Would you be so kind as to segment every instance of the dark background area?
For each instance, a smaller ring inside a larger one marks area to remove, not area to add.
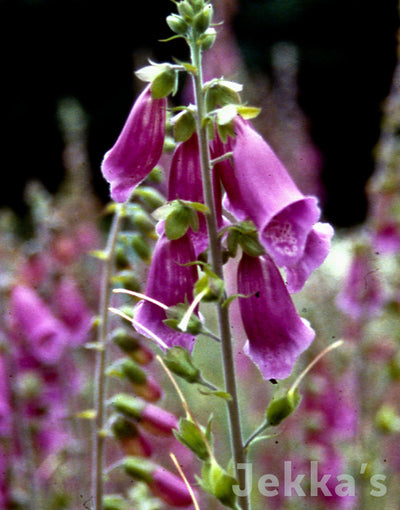
[[[11,206],[19,215],[24,213],[23,193],[26,181],[32,178],[40,180],[50,192],[55,192],[63,179],[62,152],[63,144],[56,113],[58,101],[66,97],[78,98],[89,117],[89,151],[95,191],[102,200],[108,200],[108,185],[104,182],[99,169],[104,152],[112,146],[133,102],[132,72],[135,67],[132,54],[142,48],[150,48],[156,61],[170,60],[172,56],[184,58],[187,50],[181,40],[165,44],[157,41],[171,35],[164,18],[175,10],[173,2],[166,0],[141,2],[122,0],[104,2],[89,0],[0,0],[1,40],[1,110],[2,132],[0,140],[1,168],[4,183],[0,188],[0,207]],[[311,121],[313,140],[323,153],[325,162],[322,175],[326,193],[325,218],[336,226],[351,226],[363,221],[366,211],[366,203],[363,188],[374,167],[373,150],[379,135],[382,102],[388,93],[396,60],[396,32],[398,24],[397,0],[367,2],[360,0],[241,0],[234,22],[234,28],[248,68],[253,71],[268,73],[270,69],[269,50],[277,41],[289,41],[298,45],[300,52],[299,86],[301,106]]]

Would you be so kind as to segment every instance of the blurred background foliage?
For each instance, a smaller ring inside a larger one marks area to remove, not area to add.
[[[179,40],[165,44],[158,41],[170,34],[164,18],[175,8],[170,0],[146,2],[127,0],[100,1],[88,0],[0,0],[0,15],[4,28],[0,34],[2,56],[1,105],[3,132],[0,141],[2,172],[8,183],[0,189],[0,206],[10,206],[20,214],[25,210],[23,195],[26,181],[35,178],[42,182],[50,192],[56,191],[64,178],[62,155],[63,142],[57,119],[57,105],[67,97],[77,98],[88,116],[88,147],[94,187],[101,200],[108,200],[108,188],[98,171],[103,154],[114,143],[136,93],[132,72],[150,56],[158,61],[185,56],[185,47]],[[249,74],[271,76],[271,50],[277,42],[292,42],[298,49],[298,73],[299,103],[310,121],[310,131],[314,142],[323,155],[322,179],[326,195],[324,209],[327,220],[338,226],[346,227],[362,223],[366,213],[364,186],[373,169],[373,151],[379,135],[381,104],[388,93],[396,58],[396,32],[398,24],[397,0],[366,2],[359,0],[235,0],[228,2],[234,10],[232,26]]]

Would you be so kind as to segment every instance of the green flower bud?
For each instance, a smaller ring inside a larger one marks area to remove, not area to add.
[[[380,432],[387,433],[396,433],[400,432],[400,417],[392,406],[384,405],[379,410],[375,418],[375,423],[377,428]]]
[[[226,472],[216,461],[215,459],[211,459],[211,461],[203,463],[202,476],[202,484],[205,490],[216,497],[222,504],[229,508],[236,509],[236,496],[232,487],[238,484],[237,480]]]
[[[112,278],[112,282],[125,289],[137,292],[140,292],[141,288],[141,285],[134,272],[128,268],[124,270],[120,271]]]
[[[130,237],[131,246],[135,252],[143,261],[148,262],[151,260],[152,252],[151,248],[149,244],[143,237],[141,234],[132,234]]]
[[[192,421],[185,418],[180,418],[179,423],[179,431],[173,431],[176,438],[196,455],[199,459],[204,461],[208,460],[210,456],[205,440],[204,432],[202,433],[199,429],[197,425]]]
[[[120,495],[116,495],[110,494],[111,495],[105,495],[103,498],[102,510],[126,510],[128,509],[127,502]]]
[[[193,364],[191,354],[181,346],[174,346],[168,349],[163,359],[165,364],[171,372],[181,377],[185,380],[190,383],[194,383],[198,381],[200,374],[200,370]]]
[[[145,402],[128,394],[121,393],[114,396],[111,400],[111,404],[116,411],[128,417],[136,419],[140,419],[142,412],[146,406]]]
[[[207,4],[204,8],[199,14],[197,14],[193,22],[193,28],[195,32],[199,34],[203,34],[209,27],[212,20],[213,14],[213,8],[211,4]]]
[[[206,51],[212,47],[216,39],[216,30],[213,28],[208,28],[198,40],[198,43],[201,48],[202,51]]]
[[[140,347],[139,341],[131,335],[128,331],[123,328],[117,328],[112,332],[111,339],[123,352],[128,353],[134,351]]]
[[[152,209],[156,209],[162,206],[165,202],[164,198],[159,191],[151,187],[145,186],[139,186],[134,190],[133,195],[142,199],[146,205],[147,205]]]
[[[134,438],[138,436],[138,428],[135,423],[126,418],[122,416],[117,416],[112,417],[111,426],[111,430],[115,438],[119,440]]]
[[[115,251],[114,260],[115,258],[115,265],[118,271],[119,270],[125,269],[130,267],[130,263],[128,257],[126,253],[125,247],[120,244],[116,246]]]
[[[122,459],[122,466],[126,474],[130,476],[136,480],[143,481],[149,484],[152,482],[152,475],[156,468],[155,464],[150,461],[145,459],[129,456]]]
[[[186,33],[188,29],[188,24],[183,17],[180,16],[176,14],[170,14],[166,19],[166,21],[170,29],[177,34],[182,35],[186,34]]]
[[[195,15],[195,12],[193,8],[188,1],[182,1],[178,3],[177,8],[179,13],[183,18],[186,22],[191,23]]]
[[[198,294],[207,290],[202,299],[205,302],[217,301],[222,299],[225,289],[225,285],[224,281],[215,275],[207,274],[197,281],[195,285],[195,293]]]
[[[266,417],[267,421],[270,426],[277,426],[293,412],[297,408],[301,401],[301,397],[297,391],[295,391],[287,394],[277,399],[274,399],[270,402],[266,411]]]
[[[142,385],[146,384],[147,380],[147,376],[143,369],[138,366],[132,359],[126,358],[119,363],[119,367],[123,375],[133,384],[138,385]]]

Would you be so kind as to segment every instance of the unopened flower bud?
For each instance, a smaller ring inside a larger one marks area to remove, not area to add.
[[[129,380],[136,394],[149,402],[154,402],[160,399],[162,393],[161,389],[155,380],[146,374],[146,373],[135,361],[130,358],[123,358],[125,359],[119,360],[109,367],[107,373],[112,376],[123,377]]]
[[[277,426],[293,412],[298,406],[300,404],[301,398],[300,394],[296,391],[287,394],[277,399],[273,399],[269,404],[266,413],[266,417],[267,421],[270,426]]]
[[[125,269],[120,271],[112,278],[112,282],[117,284],[123,288],[127,290],[135,291],[136,292],[140,292],[141,288],[141,284],[136,277],[133,271],[129,269]]]
[[[179,421],[179,431],[174,433],[176,438],[183,444],[193,452],[199,459],[204,461],[208,460],[210,456],[208,447],[206,443],[205,432],[199,430],[198,426],[192,421],[182,417]]]
[[[375,418],[375,424],[379,431],[387,434],[390,433],[396,433],[400,432],[400,417],[392,406],[384,405],[379,410]]]
[[[201,47],[202,51],[206,51],[212,47],[216,39],[216,30],[213,28],[208,28],[199,39],[198,43]]]
[[[213,15],[213,9],[211,4],[207,4],[202,10],[199,14],[197,14],[193,22],[193,27],[196,33],[203,34],[209,28]]]
[[[187,306],[183,303],[179,303],[178,305],[172,306],[166,310],[166,314],[167,318],[164,323],[175,330],[180,331],[179,325],[184,316],[187,311]],[[192,314],[189,319],[185,331],[186,332],[192,335],[197,335],[201,333],[203,329],[203,326],[198,316],[194,314]]]
[[[148,243],[141,234],[132,234],[130,237],[131,245],[133,249],[140,259],[146,262],[150,262],[151,258],[152,251]]]
[[[134,422],[123,416],[119,415],[114,417],[111,424],[111,430],[114,436],[119,442],[123,451],[127,455],[131,455],[145,457],[150,457],[152,453],[152,448],[148,440],[141,434],[139,429]]]
[[[177,8],[179,13],[183,18],[186,21],[190,23],[193,19],[195,15],[195,12],[191,4],[187,1],[182,1],[178,3]]]
[[[190,354],[187,350],[180,346],[173,346],[166,351],[164,358],[164,362],[168,369],[176,375],[180,376],[188,382],[192,383],[199,381],[200,371],[193,363],[192,358]]]
[[[153,494],[168,504],[174,507],[180,507],[189,506],[193,502],[189,491],[182,479],[176,475],[166,470],[154,463],[148,460],[140,459],[133,457],[127,457],[122,460],[122,465],[125,472],[134,479],[142,481],[146,483]]]
[[[112,341],[125,353],[130,356],[133,360],[142,365],[145,365],[151,362],[154,357],[153,352],[140,344],[139,340],[132,336],[128,331],[123,328],[117,328],[112,335]]]
[[[126,394],[117,394],[112,398],[111,403],[116,411],[117,411],[128,417],[135,419],[144,428],[155,435],[164,436],[172,435],[174,429],[178,429],[178,419],[171,413],[150,403]]]
[[[224,505],[230,508],[236,508],[236,496],[232,487],[237,485],[237,480],[226,472],[213,458],[211,461],[203,463],[202,476],[203,488],[213,495]]]
[[[186,33],[188,29],[188,25],[184,18],[180,16],[175,14],[170,14],[166,19],[166,21],[170,29],[177,34],[182,35]]]
[[[108,494],[110,495],[105,495],[103,498],[102,510],[127,510],[128,508],[127,503],[122,496],[115,494]]]

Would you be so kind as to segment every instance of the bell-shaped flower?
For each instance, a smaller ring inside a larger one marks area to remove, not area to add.
[[[350,317],[355,320],[366,319],[380,311],[384,303],[385,297],[383,288],[378,269],[374,266],[370,249],[368,246],[356,246],[354,252],[343,289],[337,296],[337,305],[339,309]]]
[[[55,317],[47,306],[33,289],[25,285],[19,284],[12,289],[10,303],[10,309],[11,325],[13,333],[19,338],[26,343],[33,356],[38,360],[47,364],[51,364],[55,363],[59,360],[70,337],[69,332],[62,322]]]
[[[187,234],[176,240],[169,240],[163,233],[156,244],[148,276],[145,295],[159,302],[168,307],[187,302],[190,303],[193,299],[193,289],[197,279],[197,268],[193,265],[184,265],[196,260],[194,248]],[[143,300],[136,306],[134,315],[135,327],[139,333],[149,337],[148,330],[160,338],[169,347],[179,345],[191,349],[194,339],[192,335],[172,329],[163,322],[167,318],[165,309],[147,300]],[[144,326],[143,330],[140,326]]]
[[[195,132],[188,140],[177,145],[172,158],[169,177],[168,190],[168,201],[179,199],[188,201],[204,203],[203,189],[198,139],[197,134]],[[204,214],[199,214],[199,227],[196,233],[190,227],[188,233],[195,247],[196,255],[202,252],[208,247],[208,239],[206,223]],[[218,226],[222,226],[221,188],[219,179],[214,179],[213,185]]]
[[[165,98],[157,99],[152,97],[149,84],[137,99],[115,144],[105,155],[101,167],[103,175],[111,186],[111,198],[117,202],[126,202],[134,188],[150,173],[160,159],[163,148],[165,132],[166,112],[167,103]]]
[[[250,219],[256,226],[260,235],[260,240],[266,250],[278,266],[293,269],[289,278],[293,280],[296,266],[302,275],[297,275],[298,282],[292,286],[299,290],[299,282],[304,279],[304,274],[320,265],[328,253],[327,232],[320,233],[319,229],[315,230],[309,241],[309,236],[321,213],[315,197],[305,196],[301,193],[283,165],[266,141],[254,130],[249,122],[237,117],[235,124],[236,138],[229,143],[233,153],[233,165],[226,162],[218,167],[219,174],[227,194],[226,208],[240,220]],[[313,249],[306,252],[307,242],[313,245]],[[303,265],[302,257],[307,257]]]
[[[88,341],[88,336],[93,323],[93,316],[76,282],[71,277],[64,277],[59,280],[55,286],[53,296],[54,309],[58,318],[64,323],[70,334],[70,342],[74,347]]]
[[[246,352],[257,365],[265,379],[283,379],[289,376],[298,357],[313,341],[315,334],[307,321],[299,316],[279,271],[272,259],[267,255],[260,257],[252,257],[243,253],[238,267],[237,280],[237,292],[247,297],[239,297],[239,304],[242,321],[248,340],[245,346]]]
[[[294,293],[300,291],[304,285],[310,274],[322,264],[330,251],[331,241],[334,231],[331,225],[327,223],[316,223],[308,235],[303,255],[301,259],[294,265],[286,268],[286,281],[289,292]]]

